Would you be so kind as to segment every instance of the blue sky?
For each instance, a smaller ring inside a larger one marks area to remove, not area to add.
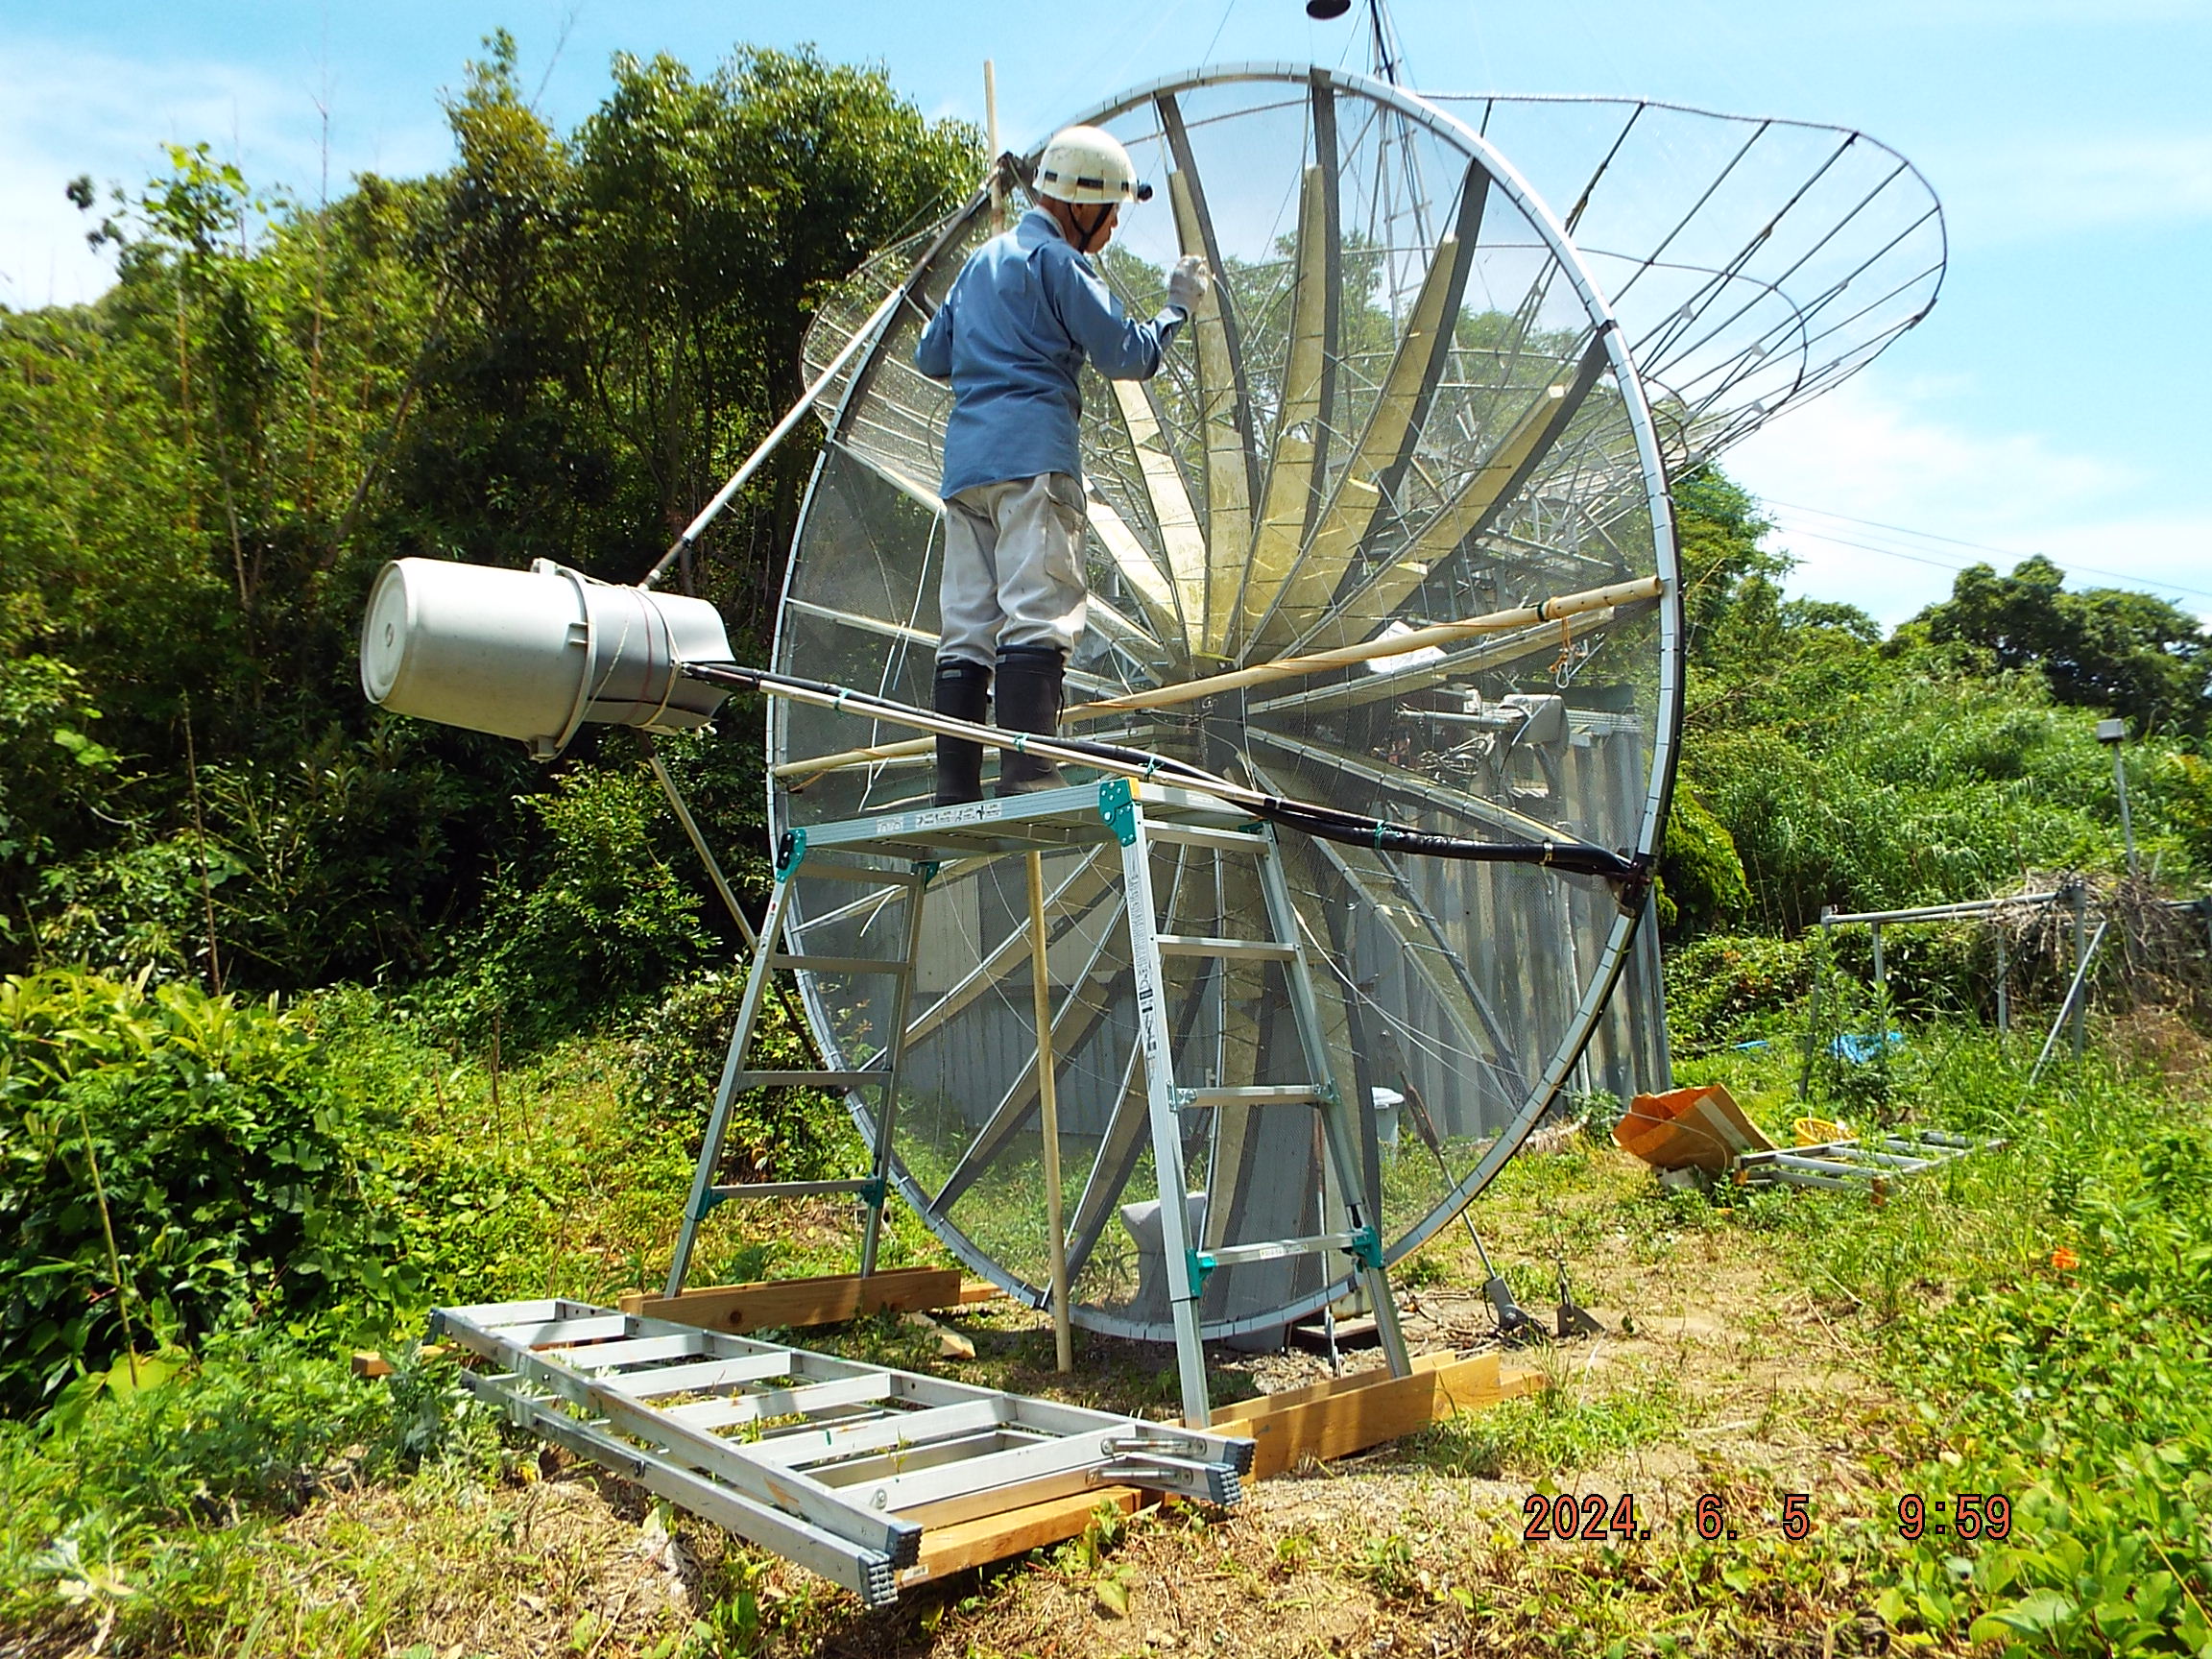
[[[1730,455],[1730,470],[1770,503],[1802,592],[1856,602],[1891,623],[1945,593],[1959,565],[2046,551],[2084,585],[2117,579],[2156,589],[2212,619],[2212,338],[2201,320],[2212,240],[2212,0],[1551,0],[1538,6],[1401,0],[1395,12],[1413,84],[1437,90],[1606,92],[1825,121],[1868,131],[1915,161],[1944,201],[1952,244],[1949,278],[1930,320],[1843,390],[1780,418]],[[563,128],[596,106],[613,52],[668,53],[704,69],[742,39],[879,62],[928,113],[982,117],[982,59],[996,60],[1002,137],[1018,145],[1125,84],[1202,62],[1262,58],[1365,65],[1356,22],[1310,23],[1298,0],[1130,0],[1118,5],[680,3],[617,8],[604,0],[389,0],[371,6],[0,0],[0,304],[86,298],[108,279],[60,191],[79,173],[135,182],[155,168],[162,142],[208,140],[253,178],[312,198],[322,184],[324,114],[332,189],[365,167],[400,174],[441,166],[450,154],[438,100],[494,26],[518,36],[523,82]]]

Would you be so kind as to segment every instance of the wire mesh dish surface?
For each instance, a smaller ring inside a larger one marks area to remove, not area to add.
[[[1176,257],[1199,252],[1220,277],[1152,383],[1083,381],[1090,623],[1069,669],[1070,732],[1184,758],[1251,785],[1453,835],[1654,852],[1674,765],[1682,631],[1666,472],[1879,350],[1885,311],[1828,333],[1775,271],[1682,272],[1717,245],[1701,221],[1694,237],[1616,210],[1599,177],[1557,218],[1464,105],[1447,108],[1363,76],[1247,64],[1145,85],[1080,117],[1114,131],[1159,190],[1094,262],[1134,315],[1156,309]],[[1306,1078],[1279,963],[1178,957],[1164,964],[1177,1080],[1203,1089],[1328,1082],[1358,1108],[1364,1179],[1394,1260],[1414,1249],[1487,1182],[1564,1092],[1631,1093],[1663,1066],[1654,943],[1604,884],[1530,866],[1420,859],[1285,834],[1281,844],[1337,1075]],[[824,365],[919,259],[918,304],[897,309],[822,404],[826,435],[789,565],[774,667],[927,706],[937,633],[940,441],[950,394],[911,368],[918,331],[971,251],[1025,204],[1005,190],[879,256],[817,321],[808,355]],[[1024,859],[1015,854],[948,862],[927,886],[894,1144],[902,1193],[972,1268],[1031,1300],[1048,1280]],[[1114,1334],[1170,1337],[1118,850],[1095,838],[1045,855],[1053,1037],[1075,1321]],[[1308,1107],[1253,1103],[1182,1114],[1194,1226],[1207,1247],[1326,1232],[1339,1205]],[[778,700],[769,716],[773,828],[852,819],[927,801],[928,757],[907,731]],[[1076,708],[1652,576],[1663,596],[1132,710]],[[1234,853],[1188,844],[1153,850],[1161,932],[1258,938],[1265,914],[1253,867]],[[1311,1256],[1229,1264],[1209,1278],[1201,1314],[1209,1337],[1270,1331],[1342,1293],[1343,1262]],[[840,958],[897,955],[912,889],[859,881],[803,885],[793,902],[799,950]],[[805,1005],[833,1069],[859,1068],[883,1050],[892,999],[881,975],[803,974]],[[1638,371],[1639,344],[1605,299],[1598,269],[1620,276],[1665,376]],[[1563,139],[1539,143],[1536,116],[1520,126],[1564,179]],[[1576,219],[1607,236],[1599,259],[1577,250]]]

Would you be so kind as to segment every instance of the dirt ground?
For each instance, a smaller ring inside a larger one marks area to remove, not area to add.
[[[1805,1493],[1814,1527],[1872,1524],[1885,1499],[1878,1474],[1899,1413],[1871,1384],[1847,1303],[1824,1304],[1783,1271],[1767,1235],[1711,1222],[1674,1226],[1667,1207],[1629,1203],[1648,1178],[1623,1154],[1576,1143],[1476,1210],[1491,1250],[1537,1315],[1556,1257],[1609,1334],[1517,1354],[1551,1379],[1547,1396],[1503,1407],[1495,1429],[1464,1419],[1406,1442],[1255,1486],[1233,1514],[1171,1508],[914,1593],[896,1608],[866,1614],[854,1598],[587,1468],[523,1455],[505,1484],[364,1490],[330,1498],[299,1519],[258,1570],[284,1581],[271,1602],[306,1607],[351,1596],[389,1605],[390,1651],[420,1659],[565,1652],[613,1659],[691,1652],[1107,1655],[1140,1653],[1382,1654],[1551,1649],[1557,1619],[1589,1620],[1593,1647],[1612,1607],[1623,1627],[1676,1618],[1699,1647],[1710,1586],[1671,1586],[1699,1496],[1720,1496],[1753,1595],[1776,1598],[1763,1651],[1795,1650],[1800,1623],[1807,1652],[1838,1651],[1835,1623],[1851,1612],[1839,1570],[1781,1561],[1780,1496]],[[976,1361],[937,1359],[930,1331],[889,1324],[810,1334],[818,1343],[962,1376],[1161,1414],[1172,1405],[1169,1352],[1086,1338],[1074,1385],[1051,1376],[1043,1316],[1000,1303],[940,1317],[977,1342]],[[1495,1344],[1474,1250],[1461,1231],[1432,1241],[1401,1295],[1407,1337],[1417,1352]],[[1528,1541],[1523,1529],[1534,1495],[1600,1498],[1608,1526],[1633,1494],[1634,1534],[1600,1544]],[[1217,1394],[1274,1391],[1328,1374],[1327,1358],[1294,1349],[1278,1356],[1221,1356]],[[294,1652],[276,1628],[238,1651]],[[1343,1354],[1346,1369],[1381,1364],[1371,1347]]]

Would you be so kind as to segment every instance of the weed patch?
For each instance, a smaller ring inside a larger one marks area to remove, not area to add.
[[[1663,1377],[1641,1381],[1633,1387],[1591,1396],[1558,1379],[1539,1393],[1454,1417],[1424,1431],[1410,1450],[1415,1459],[1445,1474],[1489,1480],[1514,1477],[1536,1479],[1585,1466],[1658,1440],[1682,1427],[1682,1402],[1672,1384]]]

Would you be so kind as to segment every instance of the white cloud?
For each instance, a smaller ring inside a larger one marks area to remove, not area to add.
[[[2058,449],[2037,433],[1981,434],[1942,423],[1913,410],[1911,399],[1922,389],[1908,383],[1902,397],[1876,391],[1863,375],[1799,409],[1788,411],[1730,452],[1726,466],[1749,486],[1779,498],[1825,505],[1869,519],[1921,512],[1924,527],[1951,534],[1942,524],[1926,522],[1925,514],[1934,510],[1954,523],[1970,520],[1998,540],[2048,522],[2055,511],[2074,508],[2141,480],[2134,467]]]
[[[1917,412],[1910,399],[1875,391],[1863,377],[1777,421],[1729,452],[1722,462],[1732,476],[1767,504],[1780,528],[1773,541],[1800,561],[1788,585],[1794,593],[1857,604],[1889,626],[1948,594],[1957,569],[1981,561],[2008,570],[2017,560],[2041,551],[2069,570],[2070,586],[2124,585],[2164,589],[2179,603],[2212,619],[2212,510],[2194,512],[2186,505],[2146,513],[2136,495],[2151,479],[2132,464],[2060,447],[2037,433],[1979,433]]]
[[[2173,228],[2212,218],[2212,132],[2181,131],[2166,132],[2086,135],[2061,142],[2050,138],[1988,143],[1928,158],[1957,229],[1978,244],[1996,246],[2040,241],[2129,225]]]
[[[219,156],[237,161],[257,190],[282,183],[301,195],[314,192],[322,175],[322,119],[317,109],[318,71],[287,81],[253,68],[217,62],[146,61],[32,40],[10,39],[0,49],[0,302],[18,307],[89,300],[112,280],[112,258],[91,253],[83,238],[94,220],[70,204],[62,193],[69,180],[89,173],[104,197],[110,180],[132,191],[163,165],[163,144],[208,142]],[[344,101],[334,99],[330,177],[336,192],[354,171],[380,165],[397,171],[436,165],[446,150],[442,125],[426,98],[419,121],[393,133],[355,130]]]

